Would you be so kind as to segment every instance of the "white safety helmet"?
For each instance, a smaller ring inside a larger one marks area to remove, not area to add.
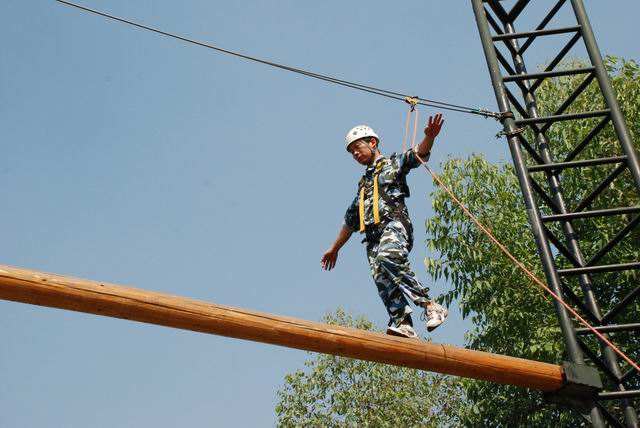
[[[352,128],[347,134],[345,138],[346,142],[345,148],[348,150],[348,146],[355,141],[364,138],[371,137],[375,137],[379,143],[380,138],[379,137],[372,128],[366,125],[359,125]]]

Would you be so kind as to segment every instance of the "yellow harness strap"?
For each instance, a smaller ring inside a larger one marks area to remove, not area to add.
[[[360,227],[359,232],[362,232],[361,233],[365,231],[365,218],[364,220],[365,212],[364,202],[365,196],[365,190],[364,185],[361,187],[359,199],[359,211]]]
[[[373,206],[374,224],[376,224],[380,223],[379,206],[379,199],[378,178],[378,174],[375,174],[373,178],[374,185],[373,192]]]
[[[373,210],[374,224],[380,224],[379,203],[379,196],[378,177],[379,173],[382,168],[382,161],[376,166],[376,172],[373,177]],[[360,227],[359,232],[364,232],[365,230],[365,186],[363,181],[361,186],[359,198],[359,209]]]

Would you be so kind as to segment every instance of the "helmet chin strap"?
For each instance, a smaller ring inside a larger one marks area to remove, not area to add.
[[[369,150],[370,150],[371,158],[370,162],[366,165],[368,166],[372,165],[375,160],[375,156],[376,152],[371,146],[368,146]]]
[[[379,143],[379,141],[378,140],[375,149],[369,145],[368,146],[370,150],[372,158],[371,164],[372,163],[375,161],[377,146]]]

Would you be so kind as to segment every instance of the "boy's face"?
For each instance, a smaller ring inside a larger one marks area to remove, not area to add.
[[[357,140],[349,145],[348,150],[356,161],[362,165],[369,165],[375,160],[377,141],[375,138],[366,138]]]

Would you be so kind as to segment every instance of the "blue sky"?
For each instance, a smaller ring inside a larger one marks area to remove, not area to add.
[[[246,62],[89,15],[51,1],[4,1],[0,7],[0,33],[4,42],[0,55],[0,133],[3,151],[0,182],[6,205],[0,212],[0,263],[122,284],[312,320],[339,306],[385,325],[386,315],[369,275],[362,245],[353,238],[342,251],[335,271],[321,272],[319,258],[335,237],[362,170],[343,150],[343,135],[353,124],[368,123],[381,134],[387,154],[401,146],[405,106],[399,103]],[[273,426],[276,394],[285,373],[302,367],[306,352],[57,310],[0,301],[0,371],[0,426],[14,427]],[[243,2],[86,0],[82,4],[225,47],[320,72],[435,99],[492,109],[496,107],[470,6],[467,1],[361,2],[247,1]],[[446,158],[482,152],[495,162],[509,158],[504,142],[493,138],[499,127],[491,120],[451,112],[430,161],[436,166]],[[638,59],[637,1],[606,2],[586,1],[602,52]],[[426,281],[422,260],[426,254],[424,220],[433,213],[428,196],[434,184],[419,170],[409,180],[413,195],[408,204],[417,234],[411,260],[419,276]],[[468,325],[454,309],[448,323],[433,334],[434,341],[461,344]],[[529,59],[530,68],[551,58],[552,52],[546,45]],[[539,17],[522,21],[522,30],[535,27]],[[447,283],[429,284],[435,295],[447,288]]]

